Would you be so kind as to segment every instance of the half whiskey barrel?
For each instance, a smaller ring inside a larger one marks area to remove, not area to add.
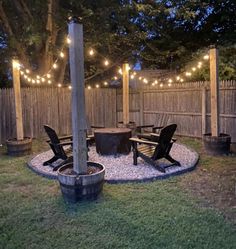
[[[29,155],[31,153],[32,149],[32,138],[26,137],[23,140],[9,139],[6,141],[7,149],[7,151],[8,155],[13,156],[20,156]]]

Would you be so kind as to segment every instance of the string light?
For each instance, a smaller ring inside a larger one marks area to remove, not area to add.
[[[107,59],[104,61],[104,65],[107,66],[109,65],[109,61]]]
[[[48,80],[47,83],[50,84],[53,82],[50,80]]]
[[[62,83],[61,85],[59,82],[58,87],[62,87]]]
[[[91,86],[86,87],[89,89],[87,90],[91,90]]]
[[[96,88],[99,88],[101,86],[98,84],[96,84]]]
[[[65,56],[63,52],[60,52],[60,57],[63,58],[65,57],[63,56]]]
[[[141,76],[137,79],[142,80],[142,77]]]
[[[108,84],[109,83],[105,81],[104,84],[104,86],[107,86]]]
[[[209,55],[207,54],[205,55],[204,55],[203,59],[206,60],[210,59],[209,58]]]
[[[161,82],[160,87],[163,87],[163,83],[162,84]]]
[[[70,84],[68,87],[71,91],[72,87]]]
[[[196,71],[196,68],[194,67],[192,67],[192,71]]]
[[[35,82],[35,80],[33,78],[32,81],[33,85]]]
[[[45,82],[45,78],[42,77],[41,80],[43,82]]]
[[[54,63],[53,66],[54,70],[55,69],[58,67],[56,63]]]
[[[180,76],[177,76],[176,79],[178,82],[180,80]]]
[[[148,80],[145,78],[144,77],[143,82],[146,84],[148,84]]]
[[[181,77],[180,82],[184,82],[184,81]]]
[[[169,88],[172,84],[170,83],[168,83]]]
[[[26,69],[26,73],[29,74],[30,72],[30,70],[28,69]]]
[[[121,68],[119,68],[118,73],[122,75],[123,73]]]
[[[114,76],[114,80],[117,80],[118,79],[117,76]]]
[[[90,49],[89,54],[91,56],[93,56],[95,52],[94,51],[93,49]]]
[[[66,40],[67,44],[70,44],[71,42],[70,38],[68,36]]]
[[[134,75],[133,74],[129,77],[132,79],[134,79]]]
[[[172,83],[172,79],[169,79],[168,82],[171,83]],[[169,85],[169,84],[168,83],[168,85]]]
[[[46,75],[48,79],[52,77],[51,76],[49,73]]]

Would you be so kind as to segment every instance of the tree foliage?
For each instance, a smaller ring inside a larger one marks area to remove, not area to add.
[[[232,0],[221,1],[217,0],[202,1],[198,0],[193,1],[179,0],[174,1],[168,0],[96,0],[80,0],[50,0],[46,1],[36,0],[1,0],[0,5],[0,35],[1,59],[0,73],[1,87],[9,78],[12,55],[18,55],[22,63],[27,67],[33,68],[36,74],[42,74],[50,69],[59,52],[64,45],[67,32],[67,19],[70,14],[82,17],[84,26],[85,66],[85,76],[88,81],[96,81],[114,74],[117,70],[117,66],[126,60],[134,64],[138,59],[144,68],[172,69],[178,70],[188,63],[198,52],[212,44],[216,44],[225,48],[222,59],[223,64],[221,74],[226,78],[235,78],[235,58],[232,58],[236,38],[235,34],[236,26],[235,18],[236,8],[236,3]],[[67,63],[67,59],[59,61],[61,70],[56,71],[55,80],[60,82],[69,80]],[[87,52],[90,47],[98,52],[96,56],[92,58],[88,56]],[[108,67],[104,67],[103,62],[105,57],[109,59],[111,63]]]

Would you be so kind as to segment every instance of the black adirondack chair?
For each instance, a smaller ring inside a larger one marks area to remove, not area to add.
[[[134,138],[130,138],[133,150],[133,164],[137,166],[137,158],[140,157],[144,160],[149,163],[155,167],[160,171],[165,173],[165,168],[172,166],[181,166],[179,162],[172,158],[169,154],[173,144],[176,140],[172,138],[176,130],[177,126],[176,124],[171,124],[161,129],[160,135],[155,138],[155,134],[152,134],[153,138],[151,140],[153,141],[143,140],[145,139]],[[164,166],[158,165],[157,160],[163,158],[164,158],[171,162],[171,164],[169,165]],[[155,139],[157,141],[153,142]]]
[[[43,165],[45,166],[49,165],[52,166],[54,171],[55,171],[60,167],[65,164],[73,161],[73,157],[72,156],[73,152],[72,147],[72,137],[71,135],[67,136],[59,137],[54,129],[47,125],[44,125],[45,132],[46,132],[50,140],[47,140],[47,141],[51,148],[54,154],[54,156],[50,159],[49,160],[44,162]],[[58,160],[58,159],[62,159],[63,161],[55,166],[53,164],[54,162]],[[87,144],[90,140],[90,138],[87,138]],[[65,146],[69,147],[65,149]]]

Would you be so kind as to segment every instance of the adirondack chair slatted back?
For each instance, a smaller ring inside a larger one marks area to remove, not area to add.
[[[45,131],[50,139],[50,140],[49,144],[55,155],[59,155],[64,159],[68,158],[67,157],[67,156],[63,148],[63,146],[59,145],[60,143],[60,141],[57,134],[54,129],[53,129],[49,126],[48,125],[44,125],[44,127]]]
[[[161,130],[160,135],[158,140],[158,144],[155,149],[154,153],[152,157],[153,160],[156,160],[163,157],[163,155],[167,155],[169,153],[172,146],[173,142],[171,141],[176,130],[177,126],[176,124],[172,124],[167,126]]]

